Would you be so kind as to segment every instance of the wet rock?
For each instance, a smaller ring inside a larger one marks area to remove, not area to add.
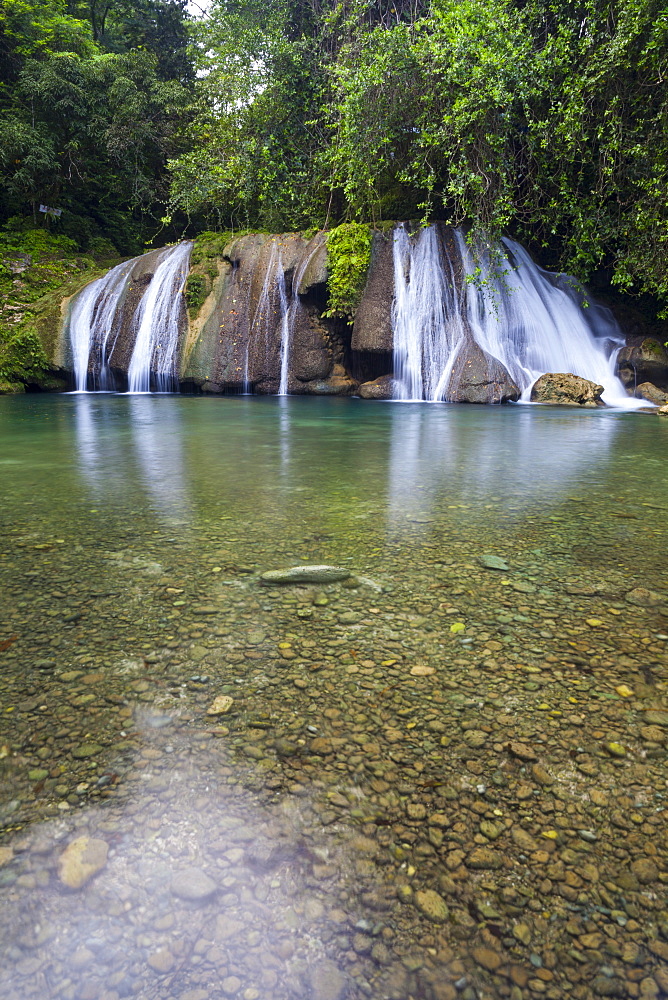
[[[532,402],[562,405],[576,405],[586,407],[592,407],[604,405],[601,399],[604,387],[570,373],[546,373],[537,380],[532,389],[531,396]]]
[[[311,968],[308,975],[309,1000],[343,1000],[348,993],[348,979],[333,961],[325,960],[320,961]]]
[[[174,875],[170,885],[170,889],[173,895],[185,900],[202,901],[212,896],[217,891],[218,885],[198,867],[190,867],[182,870]]]
[[[485,568],[500,571],[508,571],[509,567],[506,561],[500,557],[493,554],[484,554],[478,557],[478,562]]]
[[[435,923],[444,923],[448,920],[449,914],[448,906],[443,898],[438,893],[430,889],[416,891],[414,895],[414,903],[417,909],[429,920]]]
[[[394,281],[393,241],[391,236],[378,232],[373,234],[371,262],[365,288],[355,316],[351,344],[353,351],[376,352],[389,352],[393,351],[392,305]]]
[[[477,947],[471,950],[471,954],[477,964],[489,971],[494,972],[501,966],[502,962],[501,956],[495,950],[485,947]]]
[[[385,375],[374,380],[360,384],[358,391],[359,396],[364,399],[388,400],[393,398],[394,388],[394,377],[391,375]]]
[[[227,695],[218,695],[207,709],[207,715],[211,715],[215,716],[225,714],[229,712],[233,704],[233,698]]]
[[[304,382],[304,391],[308,394],[322,396],[332,396],[351,395],[357,391],[358,383],[347,374],[332,374],[330,378]]]
[[[96,874],[105,867],[108,855],[108,844],[103,840],[84,835],[72,841],[58,859],[58,876],[62,884],[71,889],[80,889]]]
[[[148,956],[147,961],[150,967],[155,971],[161,974],[166,974],[174,967],[175,961],[174,956],[168,948],[164,947],[159,949]]]
[[[503,865],[503,858],[498,852],[486,847],[479,847],[470,852],[466,860],[467,867],[478,870],[499,870]]]
[[[517,400],[521,394],[504,365],[481,349],[470,337],[456,358],[447,390],[447,399],[452,402],[476,404],[498,404]]]
[[[72,756],[76,759],[87,759],[98,755],[104,750],[98,743],[84,743],[72,749]]]
[[[625,596],[625,600],[631,604],[642,607],[651,607],[659,605],[665,602],[665,597],[661,594],[643,587],[638,587],[628,592]]]
[[[651,725],[664,727],[668,727],[668,711],[655,710],[649,709],[644,714],[645,721]]]
[[[640,343],[633,346],[623,348],[620,352],[617,360],[620,379],[628,386],[650,382],[662,388],[668,388],[668,352],[660,341],[652,337],[646,337]]]
[[[660,407],[668,404],[668,392],[663,391],[650,382],[644,382],[637,386],[634,393],[635,397],[644,399]]]
[[[631,871],[641,884],[650,884],[658,880],[659,874],[659,870],[657,866],[651,859],[643,857],[635,860],[631,864]]]
[[[345,568],[328,565],[305,565],[284,569],[267,571],[261,574],[260,580],[266,584],[306,584],[310,583],[323,584],[344,580],[351,576],[351,572]]]

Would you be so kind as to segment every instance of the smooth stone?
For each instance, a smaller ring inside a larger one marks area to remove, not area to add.
[[[309,991],[309,1000],[342,1000],[348,994],[348,979],[333,961],[326,959],[318,962],[310,970],[308,979]]]
[[[435,923],[445,923],[449,916],[449,910],[445,901],[440,895],[433,890],[429,889],[427,890],[419,890],[415,892],[414,901],[416,908],[429,920]]]
[[[478,562],[485,568],[501,571],[508,571],[509,569],[507,562],[500,557],[492,554],[484,554],[478,557]]]
[[[351,571],[344,568],[328,565],[305,565],[283,569],[267,571],[261,574],[260,581],[270,584],[284,584],[317,583],[322,584],[344,580],[351,576]]]
[[[175,958],[168,948],[162,948],[149,955],[147,961],[150,967],[160,974],[164,974],[170,971],[174,967]]]
[[[98,755],[103,751],[103,747],[95,743],[85,743],[74,748],[71,752],[72,756],[76,759],[87,759]]]
[[[220,695],[216,697],[207,710],[207,715],[221,715],[227,713],[233,705],[233,698],[227,695]]]
[[[182,899],[197,901],[206,899],[214,894],[218,887],[214,881],[200,869],[195,867],[190,867],[177,872],[171,881],[170,888],[172,894]]]
[[[106,865],[108,854],[108,844],[102,840],[84,835],[72,841],[58,858],[58,876],[62,884],[72,889],[80,889],[96,874]]]

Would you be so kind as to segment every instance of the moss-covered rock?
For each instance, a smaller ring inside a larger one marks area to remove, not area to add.
[[[372,232],[368,225],[356,223],[346,223],[330,231],[327,238],[327,278],[329,297],[327,310],[323,316],[353,319],[362,297],[371,260]]]

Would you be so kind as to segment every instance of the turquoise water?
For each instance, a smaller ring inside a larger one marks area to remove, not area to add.
[[[573,898],[544,875],[554,844],[579,873],[584,856],[611,886],[631,862],[609,817],[617,798],[628,793],[638,851],[654,858],[666,797],[663,725],[666,697],[668,481],[668,421],[652,415],[521,406],[493,407],[371,403],[350,399],[99,395],[0,397],[0,587],[4,599],[0,643],[0,846],[4,995],[82,998],[236,996],[258,1000],[336,996],[337,974],[351,997],[449,998],[455,989],[468,999],[509,995],[503,981],[475,957],[474,944],[499,947],[502,961],[556,970],[544,980],[567,997],[583,977],[599,975],[596,958],[551,960],[573,937],[563,929],[574,912],[595,923],[632,905],[640,941],[652,941],[663,885],[643,882],[609,903],[591,880]],[[110,851],[106,866],[78,892],[63,889],[59,857],[69,839],[84,834],[104,839]],[[264,570],[319,562],[345,567],[353,576],[342,585],[270,588],[258,581]],[[189,902],[168,888],[174,872],[193,864],[215,879],[216,895]],[[430,887],[449,897],[445,926],[400,899]],[[510,933],[519,905],[510,892],[522,884],[535,943],[526,947]],[[518,824],[550,849],[533,865],[506,833]],[[505,749],[518,739],[555,775],[555,785],[532,778],[531,765]],[[460,860],[474,844],[503,852],[506,861],[486,871]],[[471,925],[472,900],[484,899],[499,912],[488,929],[483,914]],[[220,694],[234,701],[229,714],[208,713]],[[626,965],[606,965],[625,984]],[[216,923],[222,911],[237,930]],[[617,759],[605,742],[623,747]]]

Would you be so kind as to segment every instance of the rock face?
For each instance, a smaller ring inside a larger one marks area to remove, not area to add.
[[[668,403],[668,392],[663,391],[650,382],[644,382],[636,387],[634,395],[638,398],[644,399],[660,407]]]
[[[668,389],[668,351],[659,340],[650,337],[646,337],[636,345],[622,349],[618,356],[619,377],[625,385],[632,387],[645,382],[650,382],[662,389]]]
[[[281,344],[287,325],[290,337],[288,391],[292,393],[310,392],[309,383],[329,378],[336,358],[329,339],[329,331],[311,297],[326,282],[326,257],[325,234],[319,233],[310,242],[295,233],[278,236],[251,234],[233,242],[226,250],[228,258],[199,314],[205,317],[184,360],[182,379],[200,384],[220,386],[222,390],[247,388],[265,394],[278,392],[281,372]]]
[[[81,888],[106,865],[108,853],[108,846],[106,842],[100,839],[92,838],[84,835],[73,840],[65,849],[58,860],[58,877],[62,884],[68,888],[76,890]]]
[[[454,402],[485,404],[515,401],[520,397],[520,391],[503,365],[480,348],[472,339],[468,339],[461,352],[454,366],[447,394],[448,400]]]
[[[394,285],[393,243],[391,234],[375,233],[373,237],[371,263],[366,286],[355,316],[351,344],[352,349],[356,351],[381,352],[393,351],[392,308]]]
[[[392,375],[385,375],[374,380],[363,383],[359,386],[358,393],[360,397],[364,399],[387,400],[392,398],[394,389],[394,379]]]
[[[535,402],[575,406],[592,407],[605,405],[600,398],[605,387],[569,373],[546,373],[537,380],[533,387],[530,401]]]

